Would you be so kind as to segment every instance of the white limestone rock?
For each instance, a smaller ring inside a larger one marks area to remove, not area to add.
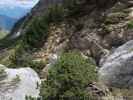
[[[22,68],[16,69],[6,68],[5,66],[4,71],[5,75],[6,74],[2,79],[0,76],[0,100],[25,100],[25,97],[28,96],[35,97],[35,98],[39,97],[39,91],[40,93],[39,89],[40,91],[39,85],[41,82],[40,78],[39,77],[35,71],[33,69],[29,68]]]

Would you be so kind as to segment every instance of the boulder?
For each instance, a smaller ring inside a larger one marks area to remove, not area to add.
[[[43,69],[41,75],[44,80],[46,80],[48,74],[49,68],[50,70],[57,61],[59,57],[59,55],[57,54],[50,54],[48,58],[49,60],[48,59],[48,64],[46,64],[46,65]]]
[[[39,85],[41,82],[39,77],[35,71],[30,68],[23,68],[15,69],[7,68],[2,65],[0,65],[0,100],[25,100],[25,98],[29,96],[31,97],[35,97],[35,98],[39,97],[39,89],[40,91]]]
[[[99,71],[99,77],[100,81],[107,85],[112,87],[125,88],[133,88],[133,40],[131,40],[129,41],[115,50],[114,51],[113,53],[109,55],[106,59],[102,60],[101,67]]]

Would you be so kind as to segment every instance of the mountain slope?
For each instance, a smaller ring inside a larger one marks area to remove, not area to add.
[[[12,18],[4,15],[0,15],[0,28],[4,30],[9,30],[7,31],[11,30],[14,25],[17,21],[19,19]]]
[[[77,70],[83,69],[82,64],[88,63],[89,59],[90,60],[99,67],[101,67],[102,63],[110,53],[114,51],[114,49],[118,47],[128,41],[133,39],[133,20],[132,22],[133,15],[133,11],[131,6],[127,5],[127,3],[123,3],[124,0],[120,1],[114,0],[78,0],[74,0],[75,2],[71,2],[72,0],[68,1],[69,5],[63,4],[64,0],[40,0],[36,7],[34,7],[30,13],[25,17],[18,22],[15,26],[10,37],[14,35],[19,33],[20,35],[13,39],[16,43],[12,48],[11,52],[8,57],[4,58],[2,55],[2,62],[0,63],[10,66],[17,67],[22,66],[26,67],[29,66],[37,71],[42,79],[45,80],[44,83],[49,79],[49,84],[43,84],[42,91],[43,95],[49,96],[60,96],[65,90],[65,95],[70,96],[75,96],[75,93],[82,93],[85,89],[89,93],[99,97],[102,100],[102,97],[106,96],[108,89],[103,89],[102,86],[97,85],[99,82],[92,81],[92,82],[85,85],[86,86],[81,86],[83,89],[77,91],[76,92],[77,88],[69,88],[76,85],[72,80],[76,78],[77,82],[85,78],[83,77],[79,79],[76,75],[79,75],[74,67],[78,66],[81,60],[77,61],[77,56],[72,55],[72,59],[69,55],[61,57],[64,52],[67,53],[75,51],[80,53],[83,58],[85,58],[85,62],[81,62],[81,67]],[[74,77],[63,75],[69,73],[71,72]],[[48,88],[48,92],[45,87],[50,84],[52,88]],[[90,75],[94,75],[86,65],[87,70],[91,72]],[[67,68],[72,67],[73,64],[73,70],[70,69],[66,71]],[[53,70],[53,74],[49,74],[49,70]],[[81,73],[81,77],[83,74],[87,75],[85,72]],[[64,83],[66,85],[61,86],[60,83]],[[76,59],[73,62],[73,56]],[[68,89],[73,90],[71,91],[66,91]],[[58,58],[62,58],[61,62]],[[59,66],[61,70],[55,70],[59,68]],[[60,62],[56,63],[58,59]],[[95,70],[96,73],[99,68]],[[13,44],[10,40],[9,43]],[[17,43],[15,39],[18,39]],[[51,75],[48,78],[47,75]],[[124,79],[121,76],[120,79]]]

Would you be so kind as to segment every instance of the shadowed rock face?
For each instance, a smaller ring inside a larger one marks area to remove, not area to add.
[[[133,40],[130,41],[125,44],[121,46],[117,49],[109,56],[107,58],[102,64],[102,68],[99,71],[99,73],[100,77],[99,75],[100,80],[106,84],[106,85],[122,88],[128,88],[133,87]]]

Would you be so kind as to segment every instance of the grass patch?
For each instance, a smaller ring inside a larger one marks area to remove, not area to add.
[[[130,21],[130,23],[129,21],[127,25],[128,29],[133,29],[133,20]]]
[[[8,33],[9,32],[1,31],[0,29],[0,39],[3,39]]]

